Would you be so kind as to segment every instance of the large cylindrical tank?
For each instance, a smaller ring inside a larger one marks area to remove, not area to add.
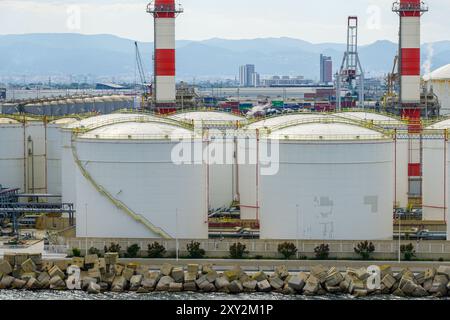
[[[95,109],[94,111],[102,114],[106,114],[107,113],[106,106],[104,99],[101,97],[95,97],[94,100]]]
[[[62,170],[61,166],[62,158],[62,134],[61,128],[77,121],[76,119],[72,118],[62,118],[52,122],[47,125],[47,191],[49,194],[60,195],[62,194]]]
[[[126,122],[106,125],[78,136],[74,144],[73,152],[76,168],[77,236],[116,238],[172,238],[203,239],[208,237],[205,166],[201,164],[177,164],[172,156],[178,147],[193,148],[192,131],[156,120],[154,121]]]
[[[434,139],[423,139],[423,220],[430,221],[448,221],[449,188],[449,179],[448,172],[450,158],[449,155],[449,140],[445,137],[447,132],[450,128],[450,120],[444,120],[431,126],[426,129],[427,134],[433,135]]]
[[[255,204],[260,222],[262,239],[367,240],[391,239],[393,234],[392,215],[393,211],[394,163],[394,138],[383,133],[336,120],[304,122],[298,125],[291,124],[260,136],[258,146],[259,150]],[[268,150],[280,150],[269,154]],[[245,198],[240,199],[245,202]]]
[[[241,210],[241,218],[244,220],[256,220],[258,211],[257,204],[257,185],[259,176],[256,173],[258,169],[256,163],[256,135],[258,129],[258,134],[267,133],[290,124],[300,124],[305,122],[318,121],[324,119],[333,119],[330,115],[314,113],[298,113],[294,114],[268,117],[251,123],[244,127],[244,133],[238,138],[237,157],[244,160],[238,161],[238,197],[240,198]]]
[[[416,149],[420,148],[420,139],[414,139],[410,141],[405,137],[408,130],[408,126],[407,122],[401,120],[393,117],[378,113],[359,111],[354,111],[352,112],[343,112],[334,114],[335,117],[343,118],[355,121],[359,124],[372,126],[372,125],[390,130],[397,130],[397,138],[395,144],[395,189],[394,198],[397,207],[406,208],[409,202],[409,196],[410,184],[408,172],[408,164],[409,160],[413,161],[413,159],[409,159],[409,148],[408,144],[411,143],[411,148]],[[414,189],[414,180],[411,183],[411,190]],[[420,162],[420,159],[415,159],[414,162]]]
[[[0,117],[0,146],[1,144],[0,153],[0,184],[5,187],[14,188],[19,188],[23,191],[25,187],[24,166],[25,153],[24,152],[24,129],[23,124],[15,120],[8,118]]]
[[[441,106],[440,115],[450,115],[450,64],[448,64],[432,72],[424,77],[424,79],[427,83],[427,85],[430,89],[432,86],[434,92],[438,98]]]
[[[116,114],[101,115],[80,120],[61,127],[61,157],[62,161],[61,165],[63,174],[61,179],[62,201],[65,203],[72,203],[76,205],[76,197],[75,174],[76,165],[73,159],[72,140],[72,134],[74,130],[91,130],[109,123],[135,120],[140,119],[147,120],[154,119],[154,117],[149,115],[127,114],[114,113]]]

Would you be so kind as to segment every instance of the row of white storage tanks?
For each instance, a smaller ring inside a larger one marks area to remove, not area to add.
[[[399,140],[371,128],[367,123],[396,127],[405,126],[401,121],[376,114],[359,112],[331,115],[309,114],[291,114],[248,124],[245,119],[230,114],[215,112],[192,112],[167,118],[135,114],[115,114],[98,116],[80,121],[67,121],[66,125],[55,124],[57,136],[51,144],[55,155],[51,157],[49,151],[47,158],[55,159],[54,167],[48,167],[47,173],[54,171],[55,193],[62,192],[64,202],[74,202],[77,212],[77,236],[131,238],[146,238],[175,237],[191,239],[208,237],[208,214],[215,209],[229,206],[235,200],[240,200],[242,219],[260,219],[261,239],[332,239],[364,240],[391,239],[393,234],[392,217],[394,202],[406,206],[408,199],[408,140]],[[20,168],[23,163],[23,132],[12,133],[15,125],[23,130],[23,124],[2,120],[0,142],[8,147],[0,149],[0,182],[5,185],[21,187],[23,172]],[[447,173],[440,183],[434,177],[424,178],[424,202],[429,201],[428,209],[438,209],[441,221],[447,212],[444,208],[448,202]],[[220,155],[221,132],[209,128],[208,134],[199,135],[185,124],[193,120],[215,123],[221,128],[231,128],[240,120],[240,128],[227,133],[223,141],[226,146],[224,154]],[[424,174],[442,175],[433,164],[435,160],[431,154],[424,156]],[[449,151],[442,139],[441,144],[429,147],[442,159]],[[224,163],[206,164],[203,158],[225,159]],[[251,161],[251,154],[257,151],[261,154]],[[432,170],[427,170],[427,161],[431,163]],[[440,168],[447,171],[448,162]],[[266,151],[267,141],[273,142]],[[201,159],[195,156],[200,149]],[[251,137],[259,138],[257,144]],[[446,203],[440,205],[439,199]]]
[[[74,114],[80,114],[90,112],[97,112],[103,114],[107,114],[119,109],[129,109],[134,107],[134,97],[121,95],[113,95],[109,96],[89,97],[83,97],[55,100],[31,103],[24,105],[23,110],[19,110],[19,103],[7,103],[0,106],[1,113],[8,114],[13,114],[22,111],[28,114],[34,115],[57,116],[62,116]]]

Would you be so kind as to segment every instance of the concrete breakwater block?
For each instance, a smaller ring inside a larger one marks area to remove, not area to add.
[[[347,268],[345,272],[340,272],[336,268],[319,265],[312,267],[310,272],[289,273],[286,267],[278,265],[270,276],[262,271],[248,273],[237,266],[220,273],[210,265],[204,266],[193,264],[182,267],[165,264],[156,271],[149,271],[149,267],[133,264],[121,263],[112,255],[105,259],[92,254],[81,259],[61,260],[50,262],[44,260],[39,263],[29,255],[21,254],[17,260],[15,255],[10,254],[8,258],[0,262],[0,289],[35,290],[83,290],[91,294],[96,294],[107,291],[120,292],[131,291],[141,293],[156,291],[178,292],[182,291],[219,292],[234,294],[245,292],[276,292],[286,294],[320,295],[329,294],[351,294],[357,298],[369,295],[388,294],[404,297],[425,297],[429,296],[442,297],[448,296],[450,291],[449,266],[431,268],[415,273],[406,268],[394,273],[389,265],[381,266],[378,281],[374,281],[375,274],[365,268]],[[380,287],[372,287],[375,283]]]

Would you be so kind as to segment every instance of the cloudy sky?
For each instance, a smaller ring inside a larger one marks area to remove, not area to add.
[[[346,34],[346,19],[348,15],[358,15],[360,19],[360,43],[365,44],[381,39],[396,40],[398,32],[398,18],[391,12],[392,0],[347,0],[343,1],[329,0],[196,0],[181,0],[185,13],[178,18],[177,31],[177,39],[200,40],[212,38],[243,39],[263,37],[294,37],[315,43],[326,42],[345,42]],[[144,41],[153,41],[153,28],[151,16],[144,11],[148,1],[136,0],[0,0],[0,34],[6,34],[71,32],[89,34],[113,34],[122,37]],[[450,0],[427,0],[431,10],[423,19],[422,42],[450,40],[450,24],[448,20],[450,13]]]

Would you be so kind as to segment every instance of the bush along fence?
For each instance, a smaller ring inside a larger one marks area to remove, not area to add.
[[[83,290],[91,294],[98,294],[109,291],[120,292],[130,291],[140,293],[148,293],[156,291],[179,292],[220,292],[234,294],[245,292],[275,292],[290,295],[301,295],[350,294],[356,297],[384,294],[390,294],[401,297],[424,297],[428,296],[441,297],[450,296],[450,266],[441,266],[436,269],[428,269],[419,273],[414,273],[407,269],[394,273],[389,265],[355,269],[347,268],[345,272],[340,272],[334,267],[326,267],[319,265],[312,267],[309,272],[290,273],[285,265],[278,266],[271,274],[261,272],[247,273],[238,266],[223,272],[218,272],[212,264],[190,264],[183,267],[175,267],[169,264],[164,264],[157,270],[150,270],[149,266],[132,263],[120,263],[118,252],[107,252],[102,259],[95,254],[90,254],[83,257],[74,257],[69,260],[43,261],[41,255],[13,254],[5,254],[4,259],[0,264],[0,289],[47,290]]]
[[[318,244],[309,252],[300,252],[296,245],[292,242],[281,242],[277,243],[276,253],[268,256],[256,254],[248,249],[249,243],[243,242],[230,242],[227,251],[221,251],[221,255],[210,255],[212,251],[206,251],[202,242],[193,240],[184,243],[185,247],[178,246],[178,256],[175,251],[166,248],[167,242],[163,241],[159,242],[155,241],[147,243],[147,249],[143,248],[137,243],[126,242],[128,246],[124,248],[117,242],[112,242],[108,245],[105,244],[102,250],[95,247],[91,247],[87,250],[89,254],[96,254],[100,256],[104,253],[109,252],[115,252],[119,253],[119,257],[128,258],[188,258],[192,259],[215,258],[246,259],[266,259],[307,260],[307,259],[318,260],[338,259],[337,253],[331,251],[332,244],[324,243]],[[380,247],[369,241],[353,242],[354,248],[342,259],[361,260],[370,260],[377,259],[388,260],[390,256],[385,256],[377,251]],[[405,261],[419,260],[422,256],[416,252],[417,244],[410,243],[406,243],[399,245],[397,242],[397,251],[393,257],[396,261],[400,258],[400,260]],[[59,253],[68,253],[69,257],[74,256],[80,256],[82,252],[86,252],[86,249],[81,250],[75,247],[71,249],[65,246],[63,251],[59,246],[58,249]],[[442,254],[437,253],[433,255],[434,260],[445,261]],[[442,249],[450,251],[450,246]],[[447,259],[450,260],[450,255]]]

